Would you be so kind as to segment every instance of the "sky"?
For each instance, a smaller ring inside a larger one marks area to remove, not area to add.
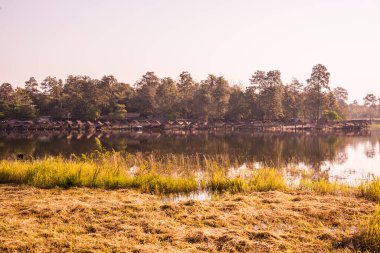
[[[288,83],[295,77],[305,84],[313,66],[320,63],[326,66],[331,74],[330,83],[331,88],[342,86],[348,90],[350,102],[356,99],[360,102],[368,92],[380,97],[380,0],[372,0],[220,0],[63,0],[0,0],[0,83],[8,82],[15,86],[23,86],[25,81],[32,76],[41,81],[49,75],[64,79],[69,75],[87,75],[93,78],[100,78],[104,75],[113,75],[120,81],[134,84],[146,71],[153,71],[160,77],[171,77],[177,79],[181,71],[188,71],[198,81],[206,78],[208,74],[222,75],[233,84],[249,85],[249,78],[256,70],[281,70],[283,83]]]

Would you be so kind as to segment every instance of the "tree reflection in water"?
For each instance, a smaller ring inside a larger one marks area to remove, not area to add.
[[[0,133],[0,158],[4,159],[20,153],[36,157],[43,157],[47,155],[62,155],[67,157],[71,154],[77,154],[90,153],[96,149],[95,138],[99,138],[106,149],[133,153],[137,152],[154,153],[159,156],[165,155],[170,153],[191,155],[195,154],[210,155],[227,155],[240,166],[248,161],[258,162],[262,166],[269,166],[279,168],[283,168],[290,165],[297,165],[302,164],[314,170],[320,176],[326,176],[321,170],[326,163],[333,164],[344,164],[347,160],[346,147],[355,147],[367,143],[365,152],[368,159],[378,155],[376,148],[379,144],[379,133],[336,134],[332,133],[266,133],[203,133],[195,134],[187,133],[177,134],[120,132],[112,133],[92,133],[66,132],[18,133],[4,133]]]

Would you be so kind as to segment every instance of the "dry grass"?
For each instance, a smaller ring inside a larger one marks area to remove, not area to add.
[[[380,238],[380,212],[371,201],[380,202],[380,178],[355,187],[323,180],[313,181],[304,177],[298,186],[287,186],[281,171],[271,168],[255,169],[248,164],[243,174],[231,177],[228,172],[234,163],[226,156],[212,157],[168,156],[160,158],[138,154],[123,156],[119,153],[102,150],[86,157],[67,159],[56,157],[28,161],[6,160],[0,161],[0,234],[0,251],[13,252],[183,252],[353,252],[357,250],[379,252]],[[191,192],[198,189],[205,189],[223,194],[210,201],[200,202],[191,200],[178,203],[166,202],[155,196],[142,193],[166,193]]]
[[[220,251],[225,252],[356,252],[351,243],[342,243],[355,236],[359,230],[362,218],[374,211],[374,203],[368,200],[351,196],[341,196],[295,191],[286,193],[277,191],[257,192],[246,194],[223,195],[215,200],[200,202],[191,200],[175,203],[162,201],[159,196],[139,193],[133,190],[110,190],[85,188],[57,189],[41,189],[3,184],[0,188],[0,251],[5,252],[212,252]]]

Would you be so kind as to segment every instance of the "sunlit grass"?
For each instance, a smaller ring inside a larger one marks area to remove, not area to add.
[[[86,158],[81,159],[77,158],[68,160],[58,157],[50,157],[45,159],[30,161],[10,161],[4,160],[0,161],[0,183],[10,183],[31,185],[35,187],[44,188],[63,187],[61,188],[80,187],[105,188],[107,189],[122,188],[133,188],[141,190],[142,192],[157,193],[186,192],[194,191],[198,188],[198,184],[193,177],[178,177],[161,175],[155,172],[153,169],[147,170],[143,163],[139,164],[141,169],[136,175],[131,175],[128,166],[128,158],[121,160],[118,154],[113,154],[108,156],[104,155],[93,160]]]
[[[347,185],[335,182],[330,182],[326,180],[323,179],[315,181],[309,180],[301,180],[298,189],[303,190],[315,192],[322,194],[348,194],[352,193],[355,189],[354,188]]]
[[[212,157],[197,155],[193,156],[179,155],[169,155],[163,156],[136,154],[123,154],[116,152],[104,151],[99,143],[100,150],[88,155],[74,156],[70,158],[56,157],[48,157],[41,159],[20,161],[16,160],[0,160],[0,183],[9,183],[29,185],[40,188],[51,188],[58,187],[63,188],[78,187],[101,188],[107,189],[130,188],[149,193],[185,193],[200,190],[208,190],[212,192],[226,192],[233,193],[257,191],[285,191],[296,190],[316,192],[322,194],[356,194],[375,201],[380,201],[380,179],[364,183],[357,187],[348,186],[344,184],[322,180],[314,181],[307,177],[303,177],[298,186],[287,185],[281,170],[273,168],[266,168],[256,169],[252,164],[247,163],[243,175],[229,175],[230,169],[239,167],[227,155],[221,155]]]
[[[380,178],[362,184],[356,187],[334,182],[330,182],[324,179],[314,181],[306,175],[297,186],[288,186],[281,170],[273,168],[266,168],[256,169],[252,166],[247,165],[248,174],[230,176],[228,172],[232,166],[239,167],[226,156],[210,157],[191,157],[183,155],[170,155],[159,157],[154,155],[130,154],[124,155],[120,153],[99,151],[86,156],[66,158],[60,157],[48,157],[41,159],[21,161],[17,160],[0,160],[0,183],[8,183],[20,185],[28,185],[40,188],[64,188],[79,187],[113,189],[135,189],[141,192],[158,194],[175,193],[188,193],[199,190],[207,190],[214,193],[241,193],[273,191],[291,192],[292,191],[317,193],[322,194],[361,196],[373,201],[380,201]],[[357,231],[353,240],[360,249],[366,250],[379,251],[380,239],[380,207],[378,206],[370,217],[363,216],[357,217],[363,220],[363,224]],[[197,177],[195,171],[202,171],[201,176]]]
[[[286,190],[286,185],[284,179],[279,171],[275,169],[265,169],[253,170],[251,178],[227,178],[226,173],[232,162],[223,156],[214,158],[203,157],[202,163],[196,162],[199,158],[192,159],[182,156],[169,156],[159,159],[153,156],[144,157],[140,154],[133,155],[129,154],[124,156],[116,152],[97,152],[90,155],[65,159],[61,157],[50,157],[30,161],[4,160],[0,161],[0,183],[6,183],[23,184],[41,188],[48,188],[59,187],[63,188],[78,187],[104,188],[108,189],[123,188],[132,188],[141,190],[142,192],[157,193],[187,192],[204,189],[216,192],[227,192],[234,193],[252,191]],[[207,172],[203,178],[197,180],[192,171],[201,167]],[[136,171],[132,172],[130,167],[135,167]],[[167,173],[175,171],[175,173]]]
[[[261,191],[286,190],[287,188],[284,178],[279,170],[271,168],[265,168],[263,169],[255,170],[252,178],[249,183],[250,189],[254,191]]]
[[[374,252],[380,252],[380,204],[375,207],[375,211],[365,220],[357,237],[357,242],[360,248],[367,251]],[[375,180],[368,182],[363,183],[358,187],[359,195],[370,200],[380,203],[380,182],[380,178],[376,178]]]
[[[360,195],[371,200],[380,202],[380,178],[377,178],[369,182],[362,183],[359,187]]]
[[[365,242],[371,247],[375,249],[380,250],[380,206],[377,206],[375,210],[372,215],[368,218],[363,234]]]
[[[361,225],[359,231],[354,238],[353,241],[357,249],[363,250],[363,252],[380,252],[380,206],[377,204],[373,213],[367,217]]]
[[[262,169],[254,170],[251,179],[235,178],[229,178],[224,175],[220,172],[214,173],[209,183],[209,187],[212,191],[225,192],[235,193],[239,192],[258,191],[286,190],[287,188],[285,181],[282,175],[278,170],[271,168],[264,168]]]
[[[248,185],[246,181],[240,178],[228,178],[220,172],[216,172],[218,173],[214,173],[210,180],[207,184],[208,185],[210,190],[212,191],[221,192],[232,192],[230,193],[244,192],[249,190]]]

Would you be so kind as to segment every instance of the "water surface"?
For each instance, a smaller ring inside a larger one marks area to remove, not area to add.
[[[238,176],[245,171],[244,165],[246,161],[257,162],[257,167],[270,166],[278,168],[289,168],[294,166],[311,170],[319,174],[325,174],[331,180],[336,180],[355,184],[364,179],[369,179],[374,176],[380,176],[380,129],[372,129],[371,131],[354,133],[310,133],[306,132],[294,133],[253,133],[247,132],[241,133],[201,133],[197,134],[187,133],[148,133],[126,132],[97,133],[61,132],[44,132],[26,133],[0,132],[0,159],[13,157],[19,154],[25,154],[32,157],[43,157],[49,155],[62,155],[67,157],[71,154],[84,154],[93,152],[97,147],[95,140],[97,137],[106,149],[133,153],[138,152],[149,153],[153,152],[158,155],[163,155],[171,153],[191,155],[195,154],[212,155],[228,154],[231,158],[237,161],[237,167],[231,168],[230,175]]]

